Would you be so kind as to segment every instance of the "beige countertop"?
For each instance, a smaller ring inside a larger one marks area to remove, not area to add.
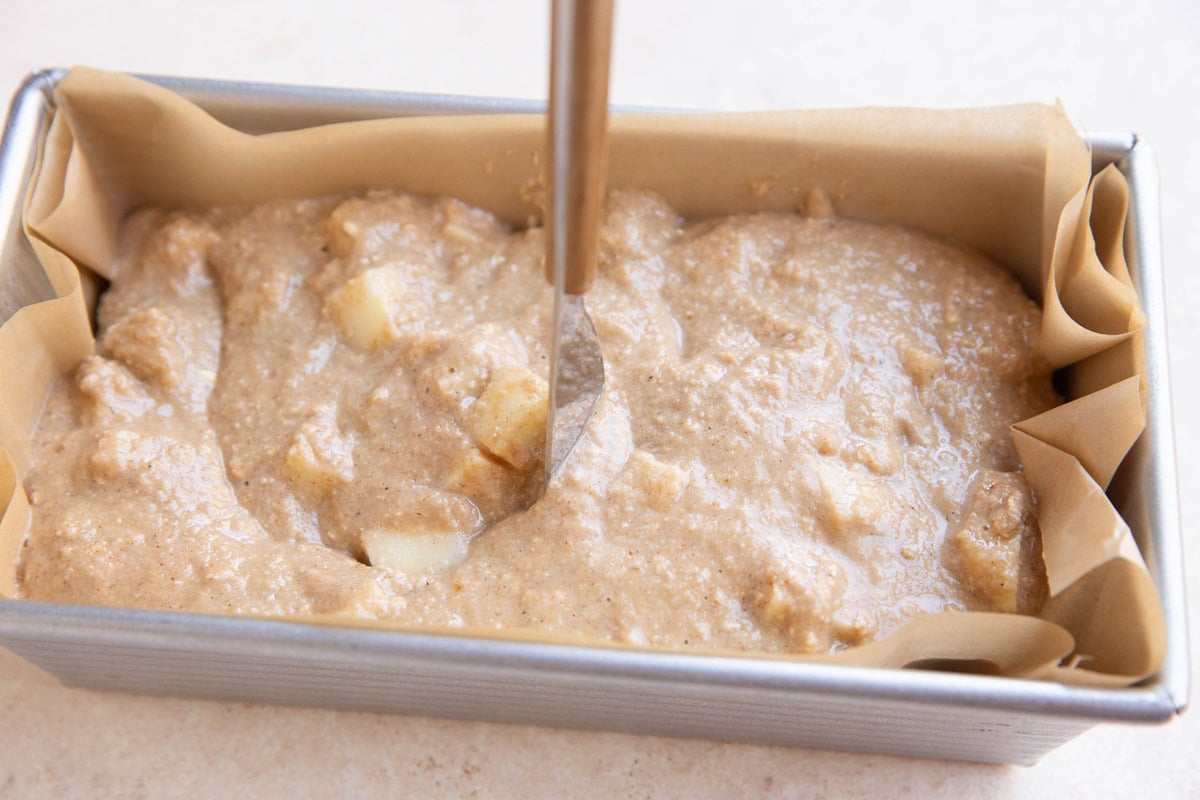
[[[693,741],[98,693],[62,688],[52,677],[0,649],[0,715],[6,730],[0,749],[0,797],[223,796],[233,789],[244,796],[571,796],[1064,797],[1200,797],[1200,715],[1194,712],[1161,727],[1100,726],[1028,768],[1010,768]],[[1154,145],[1160,165],[1174,400],[1192,609],[1200,586],[1200,496],[1200,455],[1186,444],[1200,440],[1200,361],[1191,346],[1200,336],[1200,224],[1200,136],[1200,6],[1187,0],[1134,3],[1107,0],[891,3],[699,2],[619,3],[612,94],[616,103],[725,109],[876,105],[971,106],[1060,97],[1081,125],[1089,130],[1136,129]],[[450,93],[534,97],[545,94],[546,8],[544,2],[358,2],[333,5],[306,0],[88,3],[81,0],[8,0],[0,24],[0,87],[10,92],[30,68],[78,63],[141,72]]]

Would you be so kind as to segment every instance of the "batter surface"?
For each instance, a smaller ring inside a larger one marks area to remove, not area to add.
[[[114,281],[100,302],[98,352],[52,392],[36,436],[35,466],[26,479],[35,517],[19,562],[19,595],[34,599],[227,613],[352,615],[418,626],[520,629],[666,647],[822,652],[880,637],[915,615],[951,608],[1033,612],[1045,593],[1037,526],[1007,427],[1057,402],[1037,349],[1039,311],[1004,270],[971,251],[909,230],[813,215],[754,214],[686,224],[654,195],[621,191],[610,196],[597,281],[587,300],[606,354],[607,384],[595,416],[558,482],[534,505],[541,473],[551,292],[541,276],[542,231],[516,231],[457,201],[371,191],[363,195],[199,212],[140,211],[125,224]]]

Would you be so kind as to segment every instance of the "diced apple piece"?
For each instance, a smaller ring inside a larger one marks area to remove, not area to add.
[[[481,237],[474,231],[464,225],[451,222],[447,222],[443,228],[443,234],[449,238],[467,244],[476,244],[481,241]]]
[[[478,447],[472,447],[450,463],[444,488],[466,495],[486,519],[494,520],[528,503],[528,495],[532,473],[518,470],[509,464],[488,454]]]
[[[923,346],[915,340],[905,340],[898,344],[896,349],[901,365],[906,372],[918,386],[927,384],[935,377],[945,369],[944,360],[940,353],[932,349]]]
[[[461,492],[471,497],[492,497],[499,493],[497,490],[502,487],[510,487],[516,474],[508,464],[493,459],[477,448],[472,448],[453,462],[450,468],[447,484],[448,488]]]
[[[325,223],[325,232],[333,253],[338,256],[345,256],[350,254],[358,244],[362,237],[363,232],[362,228],[353,218],[356,204],[352,201],[343,204],[333,211]]]
[[[361,349],[368,350],[395,342],[399,335],[399,326],[415,318],[420,305],[410,294],[402,270],[392,264],[366,270],[351,279],[329,296],[326,303],[327,309],[338,324],[343,337]]]
[[[477,444],[493,455],[521,470],[531,469],[542,460],[545,440],[545,429],[547,417],[548,383],[525,367],[507,367],[496,371],[473,407],[467,428]]]
[[[662,510],[667,508],[678,499],[687,485],[688,477],[687,473],[679,467],[662,461],[644,450],[637,450],[630,457],[626,467],[634,484],[644,492],[651,507]]]
[[[371,565],[393,569],[407,574],[438,571],[450,568],[462,562],[467,555],[468,545],[466,538],[457,532],[408,532],[385,529],[376,529],[365,532],[362,537],[363,548]]]
[[[331,405],[325,405],[318,408],[313,416],[300,427],[285,455],[285,468],[293,480],[321,491],[327,490],[338,484],[347,483],[353,478],[354,465],[352,454],[352,443],[340,433],[337,427],[335,408]]]
[[[824,497],[830,520],[838,532],[856,524],[871,524],[878,518],[882,510],[878,490],[867,481],[856,475],[841,463],[830,459],[814,459],[814,464]]]

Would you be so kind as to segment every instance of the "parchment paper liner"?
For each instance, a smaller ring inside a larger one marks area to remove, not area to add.
[[[1043,345],[1054,366],[1063,367],[1072,402],[1014,426],[1014,441],[1037,502],[1051,596],[1038,617],[983,613],[947,613],[918,618],[880,642],[808,660],[879,666],[947,666],[1087,685],[1127,685],[1156,672],[1165,654],[1165,631],[1158,596],[1127,526],[1104,493],[1108,482],[1144,426],[1144,385],[1139,331],[1144,322],[1125,262],[1123,240],[1128,193],[1123,177],[1112,166],[1091,179],[1089,152],[1061,108],[1030,104],[969,110],[865,109],[713,115],[624,115],[612,120],[610,184],[653,189],[687,217],[801,206],[812,188],[825,190],[842,216],[906,224],[971,244],[1007,266],[1043,306]],[[29,465],[29,438],[49,384],[94,349],[86,308],[89,270],[104,276],[113,258],[118,222],[137,206],[202,207],[384,187],[462,198],[520,226],[538,219],[535,196],[543,120],[539,116],[429,117],[368,121],[256,136],[235,132],[166,90],[123,76],[76,68],[61,82],[26,213],[26,229],[59,297],[21,310],[0,331],[0,357],[5,373],[0,402],[0,593],[15,596],[15,562],[28,525],[29,508],[18,478]],[[312,622],[397,629],[402,625],[307,617]],[[549,638],[531,630],[505,635],[545,641]]]

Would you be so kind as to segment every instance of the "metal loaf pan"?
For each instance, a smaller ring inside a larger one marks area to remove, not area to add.
[[[1134,133],[1091,134],[1095,170],[1115,162],[1131,182],[1133,201],[1127,239],[1129,261],[1149,319],[1145,334],[1150,389],[1149,426],[1125,464],[1118,506],[1132,527],[1161,593],[1170,648],[1162,672],[1135,688],[1104,690],[975,675],[804,664],[780,660],[676,654],[443,635],[375,631],[243,618],[0,600],[0,644],[55,674],[67,685],[105,689],[768,743],[954,759],[1028,764],[1101,721],[1152,722],[1168,720],[1185,707],[1189,691],[1182,550],[1165,338],[1157,179],[1152,153]],[[346,120],[423,114],[538,112],[542,105],[531,102],[152,77],[154,81],[196,102],[222,121],[249,132],[264,132]],[[20,208],[62,71],[32,73],[19,90],[11,107],[0,152],[0,322],[23,304],[50,297],[48,285],[20,230]]]

